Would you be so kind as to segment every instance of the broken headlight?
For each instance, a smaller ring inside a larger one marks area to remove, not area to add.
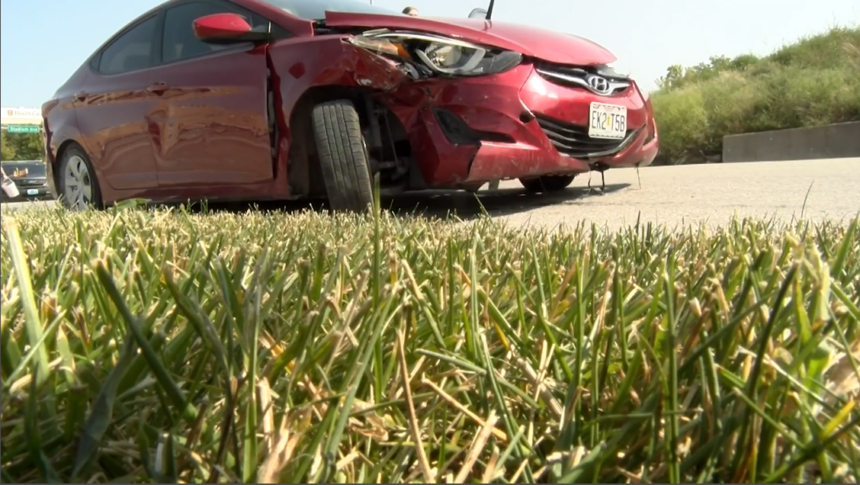
[[[503,73],[519,65],[522,61],[522,54],[510,51],[488,48],[462,41],[435,35],[415,32],[396,32],[384,30],[367,32],[349,40],[354,44],[383,55],[393,56],[418,63],[433,73],[446,76],[479,76]]]

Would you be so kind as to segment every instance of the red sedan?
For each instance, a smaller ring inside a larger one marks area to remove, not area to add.
[[[103,44],[43,106],[49,185],[68,207],[101,206],[133,197],[165,202],[192,200],[269,200],[324,197],[334,210],[361,211],[372,201],[373,177],[378,176],[384,194],[431,188],[478,189],[483,183],[518,178],[530,192],[565,189],[577,174],[616,167],[650,165],[658,151],[657,131],[649,99],[629,77],[612,69],[615,57],[601,46],[577,36],[479,18],[441,19],[406,16],[355,0],[171,0],[142,15]]]

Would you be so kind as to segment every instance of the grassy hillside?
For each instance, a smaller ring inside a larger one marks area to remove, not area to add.
[[[834,28],[827,32],[784,47],[763,58],[745,54],[734,58],[714,57],[710,61],[691,68],[671,66],[659,81],[661,89],[652,96],[661,136],[661,152],[657,163],[689,163],[701,160],[701,151],[708,155],[721,153],[723,135],[820,125],[860,119],[860,26],[852,28]]]

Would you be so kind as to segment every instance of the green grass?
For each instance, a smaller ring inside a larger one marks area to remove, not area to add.
[[[673,163],[700,159],[700,150],[706,154],[721,153],[723,136],[733,134],[815,126],[860,120],[860,27],[839,27],[784,47],[763,58],[745,54],[736,58],[714,57],[710,62],[687,68],[673,66],[661,81],[662,88],[651,96],[661,136],[661,148],[658,163]]]
[[[739,220],[717,231],[693,227],[671,231],[648,225],[613,233],[582,226],[567,232],[512,231],[485,219],[469,224],[399,218],[386,214],[364,218],[315,214],[190,214],[180,210],[117,210],[80,214],[50,209],[2,216],[2,477],[5,482],[214,481],[356,481],[363,482],[452,481],[536,482],[559,481],[856,482],[860,475],[860,413],[856,407],[860,332],[860,227],[857,222],[783,225],[769,221]]]

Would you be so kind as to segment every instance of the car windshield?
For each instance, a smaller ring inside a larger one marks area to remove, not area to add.
[[[388,15],[402,15],[402,14],[358,0],[259,0],[265,3],[269,4],[290,14],[304,19],[318,21],[325,20],[325,11],[373,14]]]

